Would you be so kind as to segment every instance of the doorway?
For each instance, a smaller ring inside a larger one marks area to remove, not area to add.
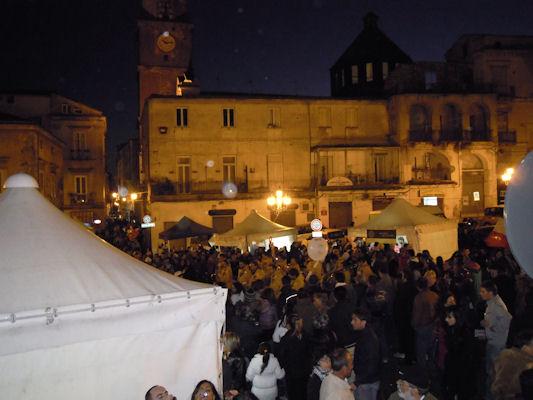
[[[329,228],[345,228],[351,226],[353,221],[352,210],[352,202],[329,202]]]

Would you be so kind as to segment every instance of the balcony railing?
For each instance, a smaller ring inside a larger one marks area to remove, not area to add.
[[[463,142],[478,141],[490,141],[491,139],[491,130],[487,129],[467,129],[463,131]]]
[[[517,140],[517,136],[516,131],[499,131],[498,134],[498,139],[499,143],[503,143],[516,144]]]
[[[71,149],[71,159],[74,160],[86,160],[90,159],[90,150],[86,149]]]
[[[374,174],[345,174],[344,177],[351,181],[351,186],[346,185],[347,188],[370,187],[378,186],[397,185],[399,184],[399,176],[391,177],[378,177],[376,178]],[[323,177],[318,180],[318,185],[321,187],[326,187],[328,182],[332,177],[327,178]]]
[[[93,206],[97,203],[96,194],[95,192],[92,192],[88,193],[69,193],[70,200],[70,204],[73,205],[82,205]]]
[[[432,142],[433,138],[433,133],[431,129],[415,129],[409,131],[409,141],[414,142]]]
[[[461,128],[450,128],[448,129],[441,129],[439,133],[439,141],[442,142],[458,142],[463,140],[463,132]]]
[[[152,183],[152,190],[155,195],[198,194],[217,194],[222,192],[225,183],[221,181],[211,181],[207,182],[203,181],[189,181],[182,183],[173,182],[169,180],[164,180],[164,181]],[[248,193],[248,187],[245,181],[237,180],[238,181],[232,182],[237,188],[238,193]]]

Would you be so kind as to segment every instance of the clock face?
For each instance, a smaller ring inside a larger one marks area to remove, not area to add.
[[[157,45],[159,49],[163,52],[167,53],[172,51],[175,47],[176,43],[174,37],[169,34],[168,32],[165,32],[158,36],[157,41]]]

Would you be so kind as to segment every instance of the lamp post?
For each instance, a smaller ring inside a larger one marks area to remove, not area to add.
[[[501,176],[502,181],[506,184],[504,185],[508,185],[512,178],[512,176],[514,172],[514,168],[507,168],[503,174]]]
[[[276,219],[282,211],[286,210],[288,206],[292,203],[291,197],[286,194],[281,190],[277,190],[274,195],[269,196],[267,199],[267,204],[271,210],[276,214]]]

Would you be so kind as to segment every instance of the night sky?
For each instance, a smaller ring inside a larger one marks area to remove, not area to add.
[[[442,61],[445,52],[460,35],[466,33],[516,34],[533,35],[533,0],[390,0],[368,1],[344,0],[189,0],[190,18],[194,24],[193,59],[195,73],[204,91],[228,91],[329,96],[329,68],[362,29],[362,15],[371,10],[380,16],[379,27],[416,61]],[[54,91],[102,110],[108,118],[108,154],[113,155],[116,145],[137,134],[136,16],[138,11],[138,0],[0,0],[0,48],[2,52],[0,91]]]

